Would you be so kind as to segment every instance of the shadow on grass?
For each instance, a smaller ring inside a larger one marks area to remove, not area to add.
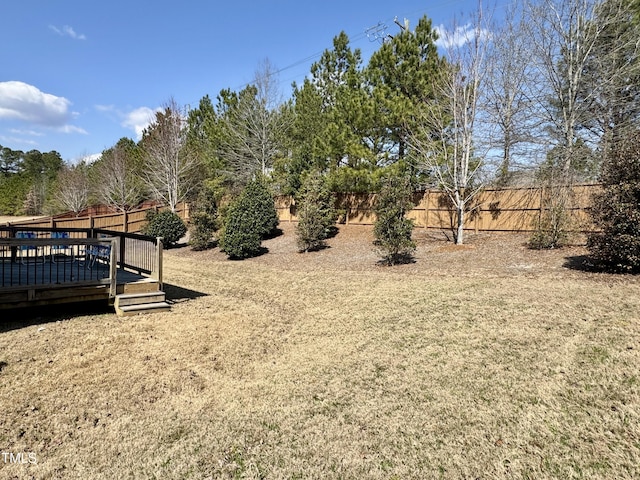
[[[587,255],[575,256],[565,257],[565,262],[562,267],[569,269],[589,273],[620,274],[636,275],[640,273],[636,271],[622,269],[594,259]]]
[[[109,306],[107,300],[100,300],[96,301],[91,301],[75,303],[68,303],[56,305],[29,307],[3,310],[0,322],[0,333],[6,332],[31,326],[50,323],[69,319],[77,317],[108,314],[113,315],[113,307]]]
[[[282,229],[277,227],[271,232],[263,236],[263,240],[267,240],[276,238],[282,236],[284,233]]]
[[[238,257],[232,256],[228,257],[228,260],[237,262],[242,261],[247,259],[259,257],[268,253],[269,253],[269,249],[265,247],[261,246],[257,252],[246,257]]]
[[[185,288],[175,285],[164,283],[163,286],[163,290],[166,295],[166,300],[170,303],[174,304],[202,297],[209,295],[208,294]]]
[[[587,255],[579,255],[573,256],[565,257],[565,261],[563,267],[568,269],[573,270],[592,273],[597,272],[605,272],[606,270],[603,265],[600,265]]]
[[[305,250],[298,250],[298,253],[309,253],[316,252],[324,250],[329,249],[332,247],[326,244],[320,244],[322,245],[317,245],[309,248]]]
[[[380,266],[389,267],[397,266],[398,265],[415,264],[416,260],[414,256],[410,254],[397,254],[399,255],[389,256],[384,258],[376,262],[376,265]]]

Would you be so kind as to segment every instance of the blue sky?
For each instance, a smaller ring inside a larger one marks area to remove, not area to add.
[[[138,140],[142,128],[147,125],[155,110],[172,97],[180,104],[195,107],[206,93],[214,99],[222,88],[239,90],[252,79],[260,63],[267,58],[280,71],[278,80],[284,95],[290,95],[292,81],[301,82],[323,50],[332,47],[332,39],[343,30],[349,35],[353,48],[360,48],[365,59],[380,46],[365,35],[367,29],[380,23],[392,34],[398,30],[393,18],[409,20],[412,28],[425,13],[437,25],[449,26],[455,17],[473,11],[477,5],[476,0],[328,0],[309,2],[289,1],[169,1],[111,0],[103,2],[84,0],[5,0],[2,9],[3,19],[0,37],[0,145],[16,150],[58,151],[67,162],[95,154],[114,145],[122,136]]]

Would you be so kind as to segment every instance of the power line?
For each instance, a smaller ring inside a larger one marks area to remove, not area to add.
[[[377,41],[383,43],[385,33],[388,28],[386,23],[394,21],[398,26],[403,29],[408,28],[406,21],[402,25],[398,20],[398,16],[380,21],[375,25],[366,29],[352,37],[348,36],[351,44],[367,38],[371,42]],[[271,73],[270,76],[275,76],[298,66],[319,58],[327,50],[325,49],[293,62]],[[443,7],[448,7],[461,3],[465,0],[454,0],[452,1],[442,1],[430,6],[433,10]],[[406,16],[423,15],[429,13],[424,9],[414,11],[405,13]],[[238,91],[243,89],[252,84],[254,82],[250,81],[237,86],[234,90]],[[295,79],[298,75],[278,82],[280,84]],[[195,102],[191,102],[191,104],[198,104],[199,100]],[[386,39],[392,35],[386,34]]]

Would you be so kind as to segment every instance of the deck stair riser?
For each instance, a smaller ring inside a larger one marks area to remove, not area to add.
[[[118,316],[124,316],[135,315],[141,313],[151,313],[169,311],[171,307],[165,300],[165,293],[160,291],[155,291],[157,292],[116,295],[114,306]]]

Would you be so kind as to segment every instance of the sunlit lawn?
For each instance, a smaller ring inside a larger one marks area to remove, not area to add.
[[[0,451],[34,453],[38,463],[12,464],[0,460],[0,478],[156,479],[213,478],[532,478],[640,478],[640,286],[621,277],[487,276],[424,275],[391,269],[330,271],[282,269],[256,262],[207,261],[205,256],[180,257],[168,252],[164,261],[167,292],[175,301],[172,312],[119,319],[109,312],[74,316],[58,321],[35,320],[19,328],[4,329],[0,334]]]

